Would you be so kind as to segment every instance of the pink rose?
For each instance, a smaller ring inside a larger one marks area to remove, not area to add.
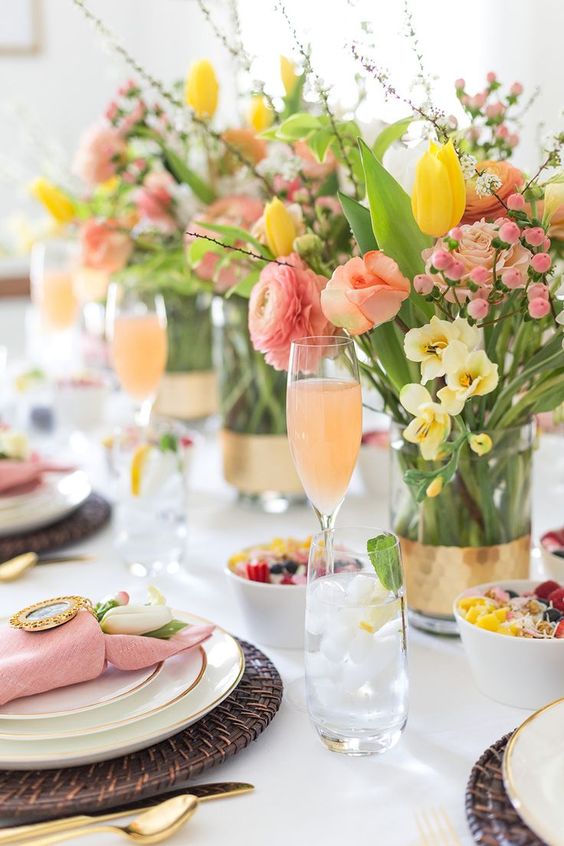
[[[435,283],[445,294],[446,300],[463,302],[470,297],[469,281],[475,282],[486,294],[491,288],[493,280],[493,268],[496,251],[491,242],[499,235],[501,229],[509,223],[503,218],[494,223],[489,223],[482,220],[472,224],[461,225],[457,248],[451,251],[452,260],[461,262],[463,271],[455,288],[451,287],[441,273],[434,274]],[[527,269],[531,259],[531,253],[518,241],[507,248],[499,251],[496,264],[496,273],[503,276],[509,268],[520,272],[521,277],[525,279]],[[430,274],[434,256],[438,250],[447,250],[449,246],[440,238],[433,247],[423,251],[423,257],[426,261],[425,271]],[[511,279],[518,275],[513,273]]]
[[[221,235],[205,228],[205,223],[235,226],[249,230],[263,212],[263,204],[259,199],[248,196],[229,196],[213,202],[203,213],[198,215],[198,222],[192,222],[188,227],[188,232],[196,234],[205,235],[221,240]],[[221,257],[215,253],[210,252],[205,254],[203,258],[196,268],[197,273],[200,278],[207,281],[214,281],[215,290],[219,293],[223,293],[234,285],[238,280],[240,270],[235,263],[221,269],[216,277],[216,266]],[[191,235],[186,235],[185,244],[189,245],[195,238]],[[245,246],[240,243],[236,246]]]
[[[325,277],[318,275],[308,268],[296,253],[280,259],[288,265],[270,263],[263,269],[250,297],[249,308],[249,331],[254,348],[265,354],[266,362],[277,370],[288,369],[291,341],[307,336],[334,335],[335,329],[327,320],[322,312],[320,298],[327,281]]]
[[[165,231],[170,231],[176,229],[176,222],[172,213],[173,201],[172,187],[174,186],[174,179],[167,171],[149,173],[146,177],[142,187],[136,192],[135,201],[140,216]]]
[[[352,335],[358,335],[368,331],[374,327],[391,320],[397,315],[403,301],[409,296],[410,286],[409,280],[402,274],[396,262],[380,251],[370,251],[365,254],[363,258],[355,257],[336,268],[321,297],[322,308],[325,315],[335,326],[343,327]]]
[[[85,266],[112,273],[119,271],[126,265],[133,248],[133,244],[128,234],[118,228],[117,221],[108,220],[98,221],[93,219],[86,222],[81,228],[80,239],[82,254],[82,262]]]
[[[73,172],[90,185],[95,185],[106,181],[115,175],[118,163],[123,158],[126,148],[126,143],[117,130],[110,126],[97,124],[90,127],[81,137],[73,164]]]

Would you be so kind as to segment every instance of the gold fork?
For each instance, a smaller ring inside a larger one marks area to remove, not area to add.
[[[419,834],[421,846],[462,846],[462,842],[459,837],[446,811],[441,807],[419,811],[415,814],[416,822]]]

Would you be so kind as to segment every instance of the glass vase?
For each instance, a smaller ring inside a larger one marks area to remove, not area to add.
[[[248,300],[235,295],[227,299],[218,297],[214,301],[213,312],[217,371],[219,375],[219,396],[222,427],[223,466],[225,479],[237,489],[241,500],[258,506],[269,512],[282,512],[293,502],[303,500],[303,491],[292,462],[286,432],[286,372],[274,370],[265,360],[262,354],[254,350],[248,331]]]
[[[453,480],[445,486],[439,495],[419,502],[403,478],[408,469],[427,470],[438,468],[441,463],[422,460],[418,447],[404,440],[400,426],[393,427],[391,440],[392,454],[391,517],[393,530],[400,538],[406,575],[408,608],[411,622],[419,628],[442,634],[457,634],[452,608],[453,600],[463,590],[482,583],[529,577],[530,558],[532,457],[534,430],[532,423],[519,427],[487,432],[493,443],[490,453],[479,457],[466,445],[462,448],[459,465]]]
[[[178,291],[164,289],[163,294],[167,312],[168,357],[166,371],[162,379],[156,404],[156,411],[165,416],[187,420],[192,420],[209,416],[217,411],[217,386],[213,363],[212,342],[211,295],[206,293],[185,294]]]

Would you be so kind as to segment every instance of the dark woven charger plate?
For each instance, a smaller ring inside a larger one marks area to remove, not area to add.
[[[268,658],[253,645],[240,641],[245,657],[245,670],[239,685],[225,701],[196,723],[170,738],[142,750],[108,761],[71,768],[35,771],[0,771],[0,816],[14,819],[21,823],[83,813],[96,813],[155,796],[173,789],[184,789],[206,770],[228,759],[247,746],[265,730],[278,710],[282,699],[283,685],[277,670]]]
[[[103,497],[95,493],[91,493],[85,501],[74,511],[62,519],[50,525],[38,529],[9,536],[0,539],[0,560],[6,560],[22,553],[29,552],[42,553],[63,547],[85,539],[100,529],[108,522],[111,512],[111,506]]]
[[[504,751],[512,735],[509,733],[486,750],[472,769],[466,792],[466,816],[475,842],[481,846],[547,846],[526,825],[514,808],[505,789],[502,773],[502,766]]]

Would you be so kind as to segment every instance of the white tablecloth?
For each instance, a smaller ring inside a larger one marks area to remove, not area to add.
[[[460,642],[411,631],[409,640],[410,708],[409,724],[398,746],[383,756],[362,759],[348,758],[329,752],[321,745],[304,712],[285,700],[273,723],[255,743],[229,761],[205,774],[200,781],[247,780],[257,785],[255,793],[234,799],[202,805],[188,827],[171,840],[171,844],[189,843],[193,846],[276,846],[312,843],[334,846],[346,842],[377,844],[381,846],[414,846],[419,843],[414,814],[419,810],[439,806],[445,807],[465,845],[472,842],[465,823],[464,792],[471,767],[486,747],[520,723],[529,713],[497,704],[480,694],[474,687]],[[209,618],[241,637],[250,636],[222,572],[228,554],[252,542],[278,535],[306,536],[316,528],[311,510],[297,507],[282,515],[265,515],[238,505],[232,492],[221,480],[219,451],[214,437],[210,435],[197,456],[189,512],[190,529],[189,550],[185,571],[179,576],[157,579],[156,584],[174,604]],[[113,551],[110,527],[79,547],[96,555],[93,562],[38,567],[17,583],[0,586],[0,612],[3,616],[34,601],[59,593],[78,593],[95,597],[121,589],[140,588],[140,583],[126,572]],[[561,437],[544,436],[537,454],[535,474],[535,535],[562,522],[562,495],[564,484]],[[387,501],[371,499],[353,492],[347,499],[338,521],[342,525],[367,524],[387,526]],[[303,674],[302,653],[264,648],[288,683]],[[102,456],[93,449],[87,458],[94,475],[103,484]],[[117,841],[114,837],[100,835],[95,842],[103,846]]]

